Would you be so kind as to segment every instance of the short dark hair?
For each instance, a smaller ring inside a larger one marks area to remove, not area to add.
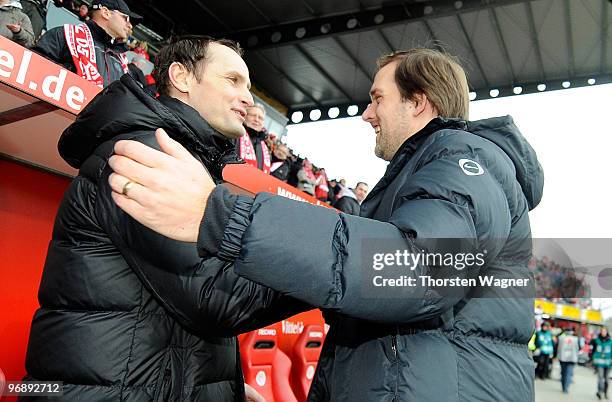
[[[365,185],[363,186],[369,187],[367,183],[363,182],[360,181],[359,183],[358,181],[355,187],[356,188],[360,186],[361,185]]]
[[[233,50],[242,57],[243,52],[240,46],[237,42],[226,39],[215,39],[209,36],[197,35],[184,35],[171,38],[168,44],[162,47],[156,57],[153,75],[157,85],[158,92],[163,95],[168,95],[171,84],[169,79],[168,72],[170,65],[175,62],[180,63],[189,71],[193,73],[198,80],[206,61],[208,54],[208,46],[212,43],[216,43],[228,47]]]

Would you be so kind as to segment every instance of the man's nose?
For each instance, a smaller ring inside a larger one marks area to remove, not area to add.
[[[374,116],[374,114],[372,110],[372,104],[368,104],[361,117],[363,118],[361,119],[367,122],[371,122],[373,120]]]
[[[248,89],[244,89],[246,90],[242,92],[240,96],[240,102],[247,108],[252,107],[254,103],[254,99],[253,99],[252,95]]]

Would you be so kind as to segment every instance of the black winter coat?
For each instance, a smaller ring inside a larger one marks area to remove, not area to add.
[[[290,172],[291,166],[290,162],[287,160],[280,160],[273,156],[272,159],[272,164],[280,162],[282,163],[279,167],[274,170],[271,170],[271,175],[276,178],[286,183]]]
[[[125,73],[118,55],[127,51],[128,49],[124,43],[118,43],[99,26],[93,20],[89,20],[84,23],[90,28],[95,48],[97,68],[104,81],[104,87],[108,86],[110,83],[120,79]],[[51,29],[42,35],[36,45],[32,50],[48,59],[60,64],[70,71],[76,72],[76,68],[71,54],[66,42],[63,25]]]
[[[396,401],[429,402],[529,402],[534,400],[534,367],[527,346],[534,329],[533,302],[533,276],[528,267],[531,250],[531,235],[528,212],[540,202],[543,188],[543,174],[534,151],[520,134],[509,116],[470,123],[437,118],[403,144],[390,163],[385,174],[361,205],[361,218],[262,193],[254,199],[236,196],[218,255],[233,263],[238,274],[323,309],[330,327],[309,395],[308,401],[353,402]],[[499,286],[435,287],[421,282],[420,276],[437,275],[438,263],[416,263],[408,269],[396,266],[377,271],[373,270],[372,253],[397,244],[414,254],[424,250],[433,255],[448,250],[440,238],[463,239],[466,250],[478,250],[485,255],[484,264],[478,269],[449,265],[459,279],[474,279],[473,275],[489,275],[496,279],[524,279],[526,285],[503,289]],[[403,277],[415,280],[416,285],[374,288],[371,279],[379,272],[391,278]]]
[[[360,214],[360,205],[356,199],[349,196],[343,196],[333,204],[335,208],[347,214],[359,216]]]
[[[48,401],[244,401],[243,378],[235,335],[269,324],[306,309],[305,305],[236,275],[228,262],[211,255],[203,259],[199,257],[195,244],[174,241],[150,231],[133,220],[115,205],[110,196],[108,158],[112,155],[114,143],[120,139],[134,139],[157,149],[154,130],[160,126],[202,161],[216,180],[220,180],[222,165],[238,161],[232,143],[209,126],[194,109],[173,98],[163,97],[159,102],[146,94],[128,75],[108,87],[87,106],[60,138],[59,149],[64,159],[81,170],[65,194],[57,215],[39,291],[40,306],[33,319],[26,359],[27,379],[64,381],[63,396]]]

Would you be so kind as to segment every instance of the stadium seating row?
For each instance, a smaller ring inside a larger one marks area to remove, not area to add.
[[[270,402],[305,402],[313,378],[325,336],[323,326],[312,324],[305,327],[302,333],[297,339],[290,351],[289,356],[279,347],[279,341],[276,329],[267,327],[244,334],[239,337],[241,359],[246,383],[252,386]]]

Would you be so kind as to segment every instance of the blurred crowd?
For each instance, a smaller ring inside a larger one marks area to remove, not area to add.
[[[278,135],[268,132],[264,126],[266,110],[262,104],[257,103],[248,109],[245,119],[245,134],[237,143],[237,152],[245,162],[282,181],[346,213],[359,215],[360,205],[367,195],[370,187],[364,182],[358,182],[352,187],[348,186],[345,179],[328,178],[324,168],[315,166],[308,158],[298,155],[281,140]]]
[[[536,293],[537,297],[543,298],[551,301],[574,305],[581,308],[591,308],[590,287],[585,278],[585,274],[570,267],[564,267],[547,257],[541,259],[532,259],[529,266],[533,273],[536,285]]]
[[[566,321],[560,321],[558,327],[554,327],[551,322],[546,321],[541,323],[539,330],[535,332],[528,344],[534,359],[536,378],[542,380],[550,380],[554,362],[558,360],[560,371],[561,389],[563,393],[569,393],[573,375],[573,371],[576,364],[585,365],[592,367],[596,376],[596,396],[599,400],[608,398],[608,384],[609,370],[612,365],[612,341],[606,327],[599,327],[595,330],[591,326],[571,324]]]

